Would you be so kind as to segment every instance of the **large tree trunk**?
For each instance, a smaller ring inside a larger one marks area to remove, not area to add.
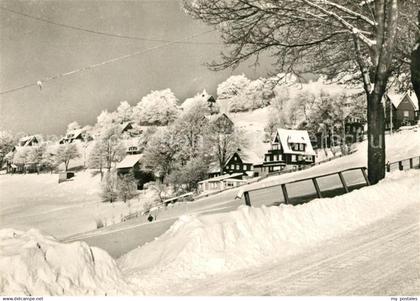
[[[418,99],[420,103],[420,34],[419,37],[413,50],[411,54],[411,80],[415,94],[417,95],[417,99]],[[418,13],[418,24],[420,27],[420,10]]]
[[[384,114],[384,109],[381,100],[381,95],[376,93],[371,93],[368,99],[368,169],[368,178],[371,184],[376,184],[377,182],[385,177],[385,137]]]

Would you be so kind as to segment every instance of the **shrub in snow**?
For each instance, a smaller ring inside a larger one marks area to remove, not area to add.
[[[118,196],[117,185],[117,177],[115,173],[116,172],[107,172],[104,178],[103,179],[102,184],[101,197],[104,202],[112,202],[110,203],[117,201]]]
[[[32,230],[25,232],[8,229],[2,229],[0,233],[0,289],[1,295],[102,295],[131,294],[132,292],[124,280],[120,271],[113,259],[104,251],[98,248],[90,247],[85,242],[77,242],[66,244],[60,243],[52,237],[44,235],[38,231]]]
[[[130,199],[134,197],[136,190],[136,186],[135,179],[133,175],[129,173],[124,175],[119,175],[117,181],[117,188],[116,186],[118,198],[124,202],[126,202]]]

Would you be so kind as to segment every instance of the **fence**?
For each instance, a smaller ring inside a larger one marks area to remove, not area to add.
[[[282,203],[295,205],[308,202],[315,198],[330,197],[341,195],[362,187],[370,185],[367,175],[367,167],[355,167],[336,172],[324,174],[312,177],[301,179],[279,184],[247,190],[243,192],[243,195],[246,205],[257,207],[261,205],[268,205],[266,206],[278,205]],[[387,171],[410,169],[415,167],[420,168],[420,156],[410,158],[386,164]]]

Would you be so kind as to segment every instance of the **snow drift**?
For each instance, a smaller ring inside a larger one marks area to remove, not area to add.
[[[77,242],[69,244],[60,243],[50,236],[46,236],[36,230],[30,230],[26,232],[4,229],[0,233],[0,295],[84,295],[129,294],[130,290],[114,260],[104,251],[98,248],[90,247],[85,242]]]
[[[213,274],[247,268],[276,260],[286,256],[298,253],[307,247],[314,246],[322,241],[368,224],[402,209],[420,200],[419,171],[397,172],[387,175],[387,179],[374,186],[366,187],[348,194],[328,199],[319,199],[300,206],[283,205],[279,207],[248,208],[244,206],[233,212],[195,217],[185,216],[181,218],[164,234],[154,241],[128,253],[119,260],[121,269],[139,281],[147,275],[162,275],[164,270],[164,277],[200,278]]]
[[[387,174],[387,178],[376,185],[360,189],[344,195],[333,198],[318,199],[304,205],[254,208],[242,207],[235,211],[221,214],[198,216],[183,216],[164,234],[152,242],[130,252],[116,262],[104,251],[81,242],[66,244],[60,243],[50,236],[46,236],[35,230],[24,232],[7,229],[0,231],[0,294],[5,295],[23,294],[28,295],[69,295],[162,294],[172,294],[177,285],[182,285],[183,288],[194,285],[195,281],[185,281],[258,266],[280,260],[287,256],[297,254],[328,239],[339,236],[345,233],[399,212],[403,209],[420,202],[420,170],[412,170],[405,172],[396,172]]]

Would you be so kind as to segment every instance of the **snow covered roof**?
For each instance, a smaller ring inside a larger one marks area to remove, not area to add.
[[[295,154],[315,155],[307,130],[295,130],[281,129],[277,129],[277,136],[273,139],[273,143],[278,143],[274,141],[278,137],[282,146],[284,153]],[[306,145],[304,152],[300,151],[295,151],[290,148],[290,143],[302,143]]]
[[[244,173],[232,173],[234,174],[229,174],[223,175],[216,177],[210,178],[199,182],[197,183],[212,182],[217,182],[225,180],[231,178],[244,175],[242,174]]]
[[[249,149],[241,149],[241,150],[237,152],[241,159],[243,163],[248,163],[255,164],[262,163],[264,160],[264,153],[260,154],[258,154],[254,151]],[[229,162],[232,157],[233,157],[235,153],[233,154],[232,154],[226,162]]]
[[[32,141],[36,140],[37,142],[41,142],[42,138],[38,135],[33,135],[29,136],[26,136],[19,139],[19,145],[22,146],[28,146]]]
[[[399,105],[400,105],[401,101],[407,96],[413,104],[415,108],[415,110],[419,110],[419,104],[418,99],[415,93],[411,91],[408,91],[403,94],[389,93],[386,94],[386,95],[390,100],[396,109]]]
[[[125,132],[123,131],[130,129],[130,127],[132,127],[133,122],[125,122],[121,124],[121,132]]]
[[[116,168],[118,169],[125,168],[129,168],[133,167],[136,163],[140,161],[143,156],[142,154],[137,154],[135,155],[127,155],[122,161],[117,164]]]
[[[81,135],[84,131],[83,129],[78,129],[70,131],[69,131],[66,136],[66,138],[76,138]]]

